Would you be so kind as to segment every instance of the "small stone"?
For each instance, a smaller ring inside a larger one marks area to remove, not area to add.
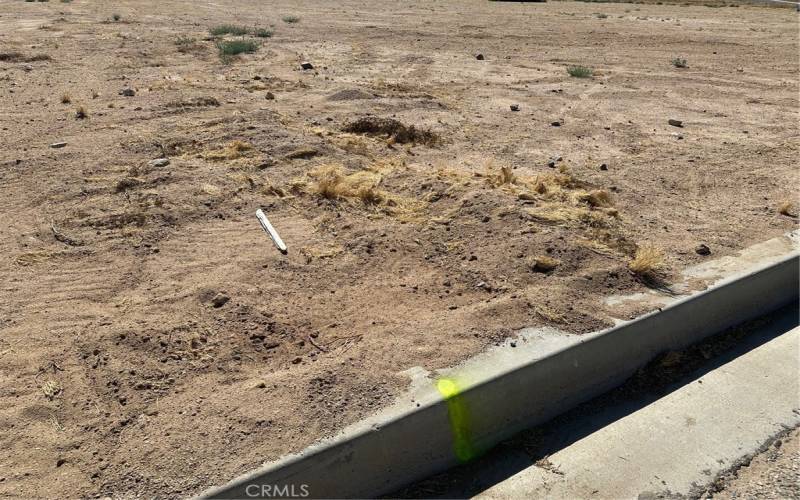
[[[56,467],[60,467],[66,463],[66,459],[62,458],[59,458],[56,462]]]
[[[561,126],[561,122],[557,121],[553,121],[552,123],[551,121],[551,126],[555,127],[559,127]]]
[[[302,360],[302,358],[300,357],[296,357],[292,360],[292,364],[299,364]]]
[[[511,112],[512,111],[519,111],[520,108],[518,104],[512,104],[514,105],[510,105]]]
[[[602,163],[599,168],[600,168],[601,171],[607,171],[608,169],[608,165],[604,163]]]
[[[118,94],[126,97],[131,97],[135,96],[135,90],[130,88],[123,88]]]
[[[696,247],[695,252],[700,255],[709,255],[711,252],[710,248],[706,245],[705,244],[701,244]]]
[[[58,142],[50,144],[50,147],[56,149],[65,147],[67,144],[67,142]]]
[[[490,285],[483,281],[480,282],[476,284],[476,288],[478,288],[482,289],[486,291],[491,291],[492,289],[492,287]]]
[[[265,99],[269,100],[273,100],[275,99],[275,95],[273,93],[268,91],[265,95]]]
[[[484,55],[482,54],[477,54],[476,57],[477,60],[481,60],[481,61],[485,59]]]
[[[301,68],[304,70],[309,70],[314,69],[314,67],[310,62],[304,61],[300,63]]]
[[[682,121],[680,120],[673,119],[669,119],[668,122],[669,125],[676,127],[682,128],[683,126]]]
[[[516,342],[510,342],[510,346],[513,348],[515,348],[517,346]]]
[[[166,158],[157,158],[159,159],[155,159],[148,162],[148,166],[151,167],[162,167],[166,166],[170,164],[170,160]]]
[[[218,293],[212,298],[211,303],[214,308],[219,308],[223,306],[230,300],[229,296],[225,294],[220,292]]]

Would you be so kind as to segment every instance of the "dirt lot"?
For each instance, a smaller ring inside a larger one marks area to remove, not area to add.
[[[788,9],[569,3],[524,4],[458,0],[392,2],[278,0],[51,2],[0,1],[0,444],[0,496],[176,496],[192,494],[332,432],[388,403],[407,383],[398,372],[419,365],[432,370],[453,364],[527,325],[550,325],[575,333],[599,329],[621,314],[604,307],[601,297],[668,281],[684,266],[725,254],[796,228],[795,208],[778,207],[796,196],[798,141],[797,14]],[[665,267],[658,275],[638,276],[628,266],[638,247],[663,250]],[[223,23],[274,29],[273,37],[211,37],[208,30]],[[253,215],[262,206],[290,248],[286,257],[274,250]],[[221,62],[215,43],[243,38],[261,44],[255,52]],[[589,66],[592,78],[570,77],[570,65]],[[710,257],[695,253],[701,243],[711,248]],[[673,66],[673,58],[686,58],[687,68]]]

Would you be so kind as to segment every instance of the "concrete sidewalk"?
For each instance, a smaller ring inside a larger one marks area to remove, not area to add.
[[[731,351],[709,360],[699,369],[644,399],[617,397],[540,429],[535,433],[503,445],[497,451],[457,472],[447,473],[401,494],[412,496],[461,497],[475,496],[488,499],[528,498],[661,498],[671,495],[699,495],[721,473],[735,466],[739,460],[755,453],[775,436],[800,424],[800,389],[798,385],[800,338],[796,308],[783,310],[768,323],[753,327]]]

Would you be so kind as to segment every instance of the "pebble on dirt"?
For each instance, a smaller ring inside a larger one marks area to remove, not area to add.
[[[58,142],[50,144],[50,147],[56,149],[65,147],[68,144],[65,142]]]
[[[608,169],[608,165],[606,163],[602,163],[599,168],[602,171],[607,171]]]
[[[482,54],[477,54],[476,57],[477,60],[481,60],[481,61],[485,59],[484,55]]]
[[[130,97],[135,96],[135,92],[133,89],[129,88],[123,88],[118,94],[126,97]]]
[[[552,123],[551,121],[551,126],[558,127],[562,126],[561,125],[561,122],[557,121],[553,121]]]
[[[520,108],[518,104],[511,104],[510,107],[511,111],[519,111]]]
[[[214,308],[219,308],[225,305],[231,298],[226,294],[221,292],[215,295],[211,300],[211,303]]]
[[[703,256],[711,254],[711,251],[709,247],[705,244],[701,244],[696,247],[695,252],[700,255],[704,255]]]
[[[268,91],[265,95],[265,99],[269,100],[273,100],[275,99],[275,95],[273,93]]]
[[[310,62],[304,61],[305,62],[301,62],[300,65],[303,70],[309,70],[314,69],[314,67]]]
[[[148,162],[148,166],[151,167],[162,167],[166,166],[170,164],[170,160],[166,158],[158,158],[152,160]]]
[[[669,119],[668,122],[669,125],[676,127],[682,128],[683,126],[683,124],[681,120],[671,119]]]

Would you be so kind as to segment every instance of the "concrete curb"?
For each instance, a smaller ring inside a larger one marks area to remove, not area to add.
[[[280,460],[203,494],[202,498],[252,498],[285,497],[368,498],[392,492],[405,485],[444,470],[474,457],[515,433],[548,420],[581,403],[616,387],[659,353],[683,348],[717,332],[775,310],[798,299],[798,276],[800,272],[800,256],[795,253],[779,261],[751,272],[725,280],[706,290],[672,303],[661,310],[596,334],[581,337],[570,345],[551,350],[539,358],[522,363],[492,367],[490,373],[469,377],[438,379],[438,392],[431,387],[419,403],[373,420],[366,425],[351,427],[336,437],[319,443],[298,454]]]

